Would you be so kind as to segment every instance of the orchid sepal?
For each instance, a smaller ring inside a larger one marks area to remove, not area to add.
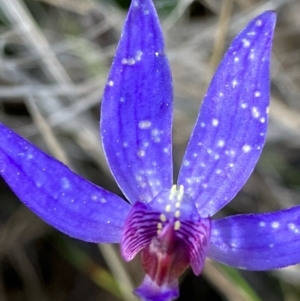
[[[212,216],[232,199],[244,184],[254,169],[265,142],[269,109],[270,93],[270,58],[273,34],[277,15],[272,11],[267,11],[252,20],[240,34],[234,39],[219,66],[207,91],[185,154],[179,175],[178,184],[185,186],[186,190],[195,200],[200,214]]]
[[[214,220],[212,223],[212,230],[211,234],[210,247],[208,251],[208,257],[220,262],[237,268],[257,271],[275,269],[295,264],[300,262],[300,206],[296,206],[289,209],[282,210],[269,213],[251,214],[244,214],[226,217],[221,219]]]
[[[54,227],[70,236],[89,242],[115,243],[119,243],[121,240],[122,229],[125,221],[125,217],[131,206],[119,197],[89,182],[73,172],[68,167],[45,153],[0,123],[0,174],[21,201],[41,218]]]
[[[115,178],[123,193],[132,204],[138,201],[145,202],[151,201],[161,189],[168,189],[173,183],[171,126],[172,122],[172,81],[169,64],[165,53],[163,37],[158,18],[152,0],[134,0],[131,4],[108,78],[102,101],[101,120],[101,136],[104,149],[109,166]]]

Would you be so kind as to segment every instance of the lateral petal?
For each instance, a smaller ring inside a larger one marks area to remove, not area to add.
[[[208,252],[208,257],[225,264],[238,268],[250,270],[266,270],[280,268],[295,264],[300,262],[300,205],[292,208],[271,213],[239,215],[227,217],[221,219],[213,220],[212,225],[211,240]]]
[[[119,197],[101,188],[96,186],[74,173],[66,166],[60,162],[49,156],[33,145],[0,123],[0,174],[21,201],[41,218],[54,227],[70,236],[86,241],[91,242],[116,243],[121,241],[122,228],[131,206]]]
[[[267,11],[251,21],[243,31],[235,38],[218,68],[205,96],[199,115],[185,154],[179,176],[178,183],[185,186],[185,191],[194,198],[199,212],[203,216],[212,215],[229,202],[242,187],[252,172],[260,154],[265,141],[270,97],[269,93],[270,77],[269,73],[271,46],[276,17],[274,12]]]
[[[183,221],[181,227],[178,232],[178,237],[182,239],[182,241],[186,246],[188,250],[190,259],[190,264],[193,271],[195,275],[199,275],[202,271],[207,253],[207,250],[209,246],[211,226],[211,222],[210,218],[204,218],[197,222],[187,221]]]
[[[111,170],[118,184],[127,198],[132,204],[137,201],[148,202],[163,188],[170,188],[172,184],[171,124],[172,120],[172,85],[169,64],[165,55],[163,38],[158,18],[155,9],[151,0],[133,0],[131,5],[111,69],[103,96],[101,118],[101,132],[105,153]]]
[[[123,232],[121,244],[121,252],[124,260],[129,261],[133,259],[138,252],[146,246],[157,233],[157,224],[160,220],[159,219],[159,213],[153,211],[145,204],[140,202],[136,202],[132,207],[132,208],[126,219],[124,227]]]

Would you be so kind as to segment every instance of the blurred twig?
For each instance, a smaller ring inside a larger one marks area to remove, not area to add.
[[[54,134],[51,128],[43,117],[40,113],[35,103],[35,102],[34,98],[30,97],[27,100],[28,108],[33,118],[34,122],[42,135],[42,136],[47,144],[48,147],[58,160],[65,163],[66,165],[70,165],[70,163],[64,151],[63,151],[54,135]]]
[[[221,11],[218,24],[217,27],[215,41],[213,49],[213,51],[210,62],[210,66],[211,72],[208,77],[208,82],[210,81],[212,76],[220,61],[223,53],[226,39],[226,34],[228,30],[229,22],[232,9],[233,1],[234,0],[224,0],[222,3]]]
[[[8,257],[20,276],[24,285],[25,290],[27,296],[30,301],[39,301],[43,300],[44,301],[48,300],[41,283],[40,278],[37,274],[25,251],[21,245],[16,244],[12,250],[8,253]]]
[[[22,2],[18,0],[9,0],[11,1],[2,0],[0,1],[1,7],[4,11],[5,15],[10,19],[11,24],[20,32],[26,43],[29,49],[34,51],[37,53],[38,57],[42,58],[42,62],[45,66],[45,72],[49,74],[63,89],[67,86],[72,82],[69,76],[65,71],[65,70],[54,54],[48,42],[43,35],[40,30],[31,17],[31,15]]]
[[[98,246],[101,252],[107,261],[108,266],[109,265],[110,269],[113,273],[119,285],[119,287],[122,293],[124,300],[129,301],[137,301],[138,299],[132,294],[134,287],[125,269],[121,267],[123,266],[123,265],[118,256],[111,245],[106,244],[100,245],[102,244],[98,244]]]
[[[203,274],[212,284],[214,286],[225,296],[228,301],[259,301],[261,300],[249,287],[245,288],[233,281],[234,280],[229,274],[222,270],[211,260],[207,259],[203,273]],[[238,281],[243,281],[243,279],[238,276]],[[244,286],[247,286],[246,282]]]

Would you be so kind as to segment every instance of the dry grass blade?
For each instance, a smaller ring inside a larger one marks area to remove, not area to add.
[[[106,244],[103,245],[99,244],[98,246],[100,251],[106,259],[108,265],[110,269],[113,273],[118,284],[121,292],[125,301],[137,301],[138,299],[134,296],[132,292],[133,292],[134,286],[127,274],[127,273],[124,268],[119,269],[122,265],[120,258],[116,253],[113,247],[113,246]]]
[[[43,117],[40,113],[35,103],[35,102],[34,98],[28,98],[27,100],[28,108],[35,123],[42,136],[46,142],[48,147],[51,151],[52,154],[60,161],[66,164],[66,165],[70,165],[70,163],[65,153],[60,146],[51,128]]]
[[[61,64],[57,59],[52,50],[48,42],[35,23],[32,18],[30,12],[26,8],[22,2],[18,0],[12,0],[8,1],[2,0],[1,7],[6,15],[14,26],[25,40],[25,42],[30,50],[36,52],[37,56],[41,58],[42,62],[45,66],[45,71],[59,84],[63,87],[67,86],[72,83],[72,82],[68,74],[66,73],[64,68]]]
[[[211,72],[208,77],[208,82],[210,82],[211,78],[217,67],[223,55],[226,38],[226,36],[228,29],[230,18],[231,13],[233,4],[233,0],[224,0],[222,4],[221,11],[218,24],[217,27],[215,41],[213,49],[213,51],[210,62]]]
[[[32,301],[41,301],[39,300],[47,301],[48,299],[45,293],[41,283],[39,275],[36,272],[25,251],[20,245],[16,245],[8,254],[9,259],[15,268],[18,272],[22,280],[28,299]]]
[[[214,286],[225,296],[228,301],[250,301],[247,297],[247,295],[243,294],[243,291],[228,279],[227,275],[217,268],[215,263],[210,260],[207,260],[205,266],[203,273],[203,274],[212,284]]]

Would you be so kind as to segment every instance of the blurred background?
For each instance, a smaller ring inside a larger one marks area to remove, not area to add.
[[[99,107],[104,84],[130,0],[0,0],[0,121],[7,125],[93,182],[109,190],[121,195],[107,167],[99,140]],[[300,204],[300,0],[155,0],[161,20],[174,79],[175,98],[174,119],[174,152],[175,178],[203,96],[214,71],[229,43],[251,18],[265,10],[274,9],[278,15],[272,58],[272,70],[270,124],[266,145],[258,165],[246,185],[231,203],[224,208],[218,216],[242,213],[272,211]],[[136,299],[130,291],[141,282],[143,275],[138,259],[125,264],[120,258],[118,246],[88,244],[69,238],[44,223],[20,203],[4,182],[0,178],[0,301],[132,301]],[[288,301],[300,301],[300,266],[294,266],[266,273],[239,271],[208,261],[203,274],[197,278],[189,269],[181,279],[179,300]]]

